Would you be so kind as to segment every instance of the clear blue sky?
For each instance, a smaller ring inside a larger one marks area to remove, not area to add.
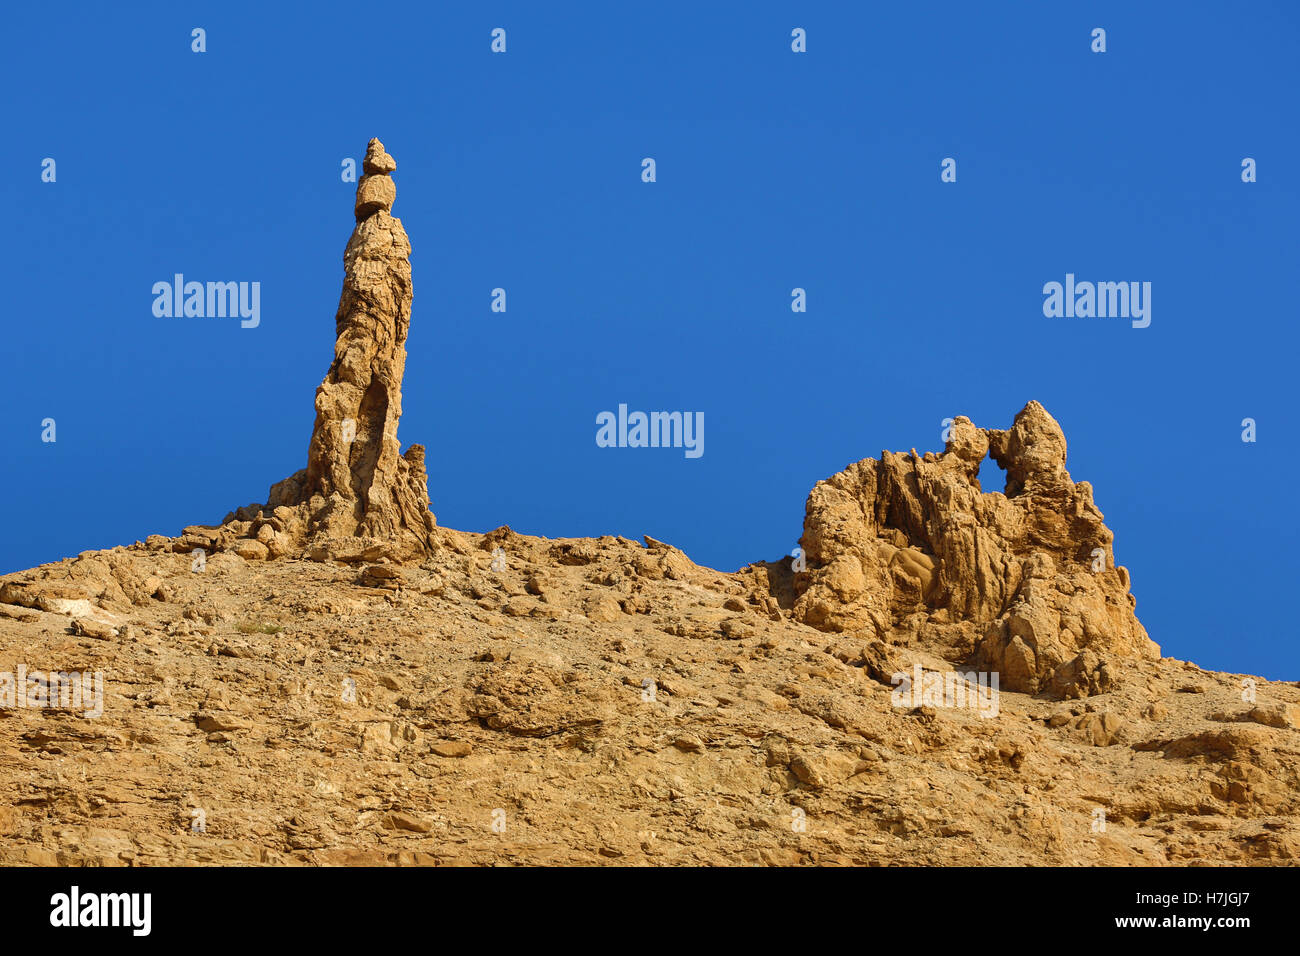
[[[1295,395],[1300,7],[1292,3],[769,3],[296,5],[221,3],[19,5],[7,10],[0,69],[7,91],[3,171],[10,222],[0,238],[6,294],[0,571],[217,521],[305,464],[316,387],[328,366],[355,185],[341,181],[340,165],[378,135],[398,161],[396,210],[412,237],[415,296],[400,438],[427,445],[432,502],[440,524],[480,532],[501,525],[540,535],[651,534],[722,570],[788,553],[800,534],[805,496],[817,480],[882,449],[939,450],[941,419],[958,414],[1001,428],[1029,398],[1041,400],[1067,431],[1072,476],[1091,481],[1132,579],[1139,617],[1167,654],[1235,672],[1300,679],[1292,594],[1297,574]],[[1042,285],[1070,272],[1082,279],[1152,282],[1152,323],[1043,317]],[[261,323],[153,317],[151,286],[179,272],[192,279],[261,282]],[[595,416],[622,403],[633,409],[703,411],[706,452],[597,448]],[[958,160],[958,182],[940,183],[942,158]],[[1258,183],[1241,182],[1242,158],[1258,160]],[[808,312],[791,313],[792,288],[807,289]],[[807,30],[807,54],[790,51],[792,28]],[[1107,53],[1090,51],[1092,28],[1107,29]],[[494,27],[507,29],[507,53],[489,51]],[[489,311],[494,287],[507,289],[507,313]],[[1258,442],[1242,443],[1242,418],[1257,419]],[[641,182],[642,158],[657,160],[657,183]],[[191,52],[192,28],[206,29],[207,53]],[[40,441],[44,418],[56,419],[57,443]],[[56,159],[56,182],[40,181],[44,157]]]

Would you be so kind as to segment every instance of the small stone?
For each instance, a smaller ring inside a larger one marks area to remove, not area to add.
[[[198,729],[207,733],[216,733],[247,729],[252,726],[249,721],[232,715],[212,712],[200,713],[195,716],[195,723]]]
[[[431,752],[437,756],[447,758],[462,758],[470,755],[473,750],[472,744],[465,741],[438,741],[431,746]]]
[[[362,177],[358,185],[354,210],[356,219],[359,223],[381,210],[389,211],[395,201],[396,187],[392,179],[385,175],[371,175]]]
[[[78,618],[73,621],[72,626],[74,633],[103,640],[110,639],[117,636],[117,631],[107,624],[87,618]]]
[[[622,608],[619,602],[609,595],[601,594],[589,598],[584,602],[583,613],[589,620],[599,623],[604,623],[616,621],[623,615]]]
[[[1246,716],[1248,720],[1271,727],[1290,729],[1300,729],[1300,706],[1293,704],[1284,703],[1264,706],[1258,706],[1250,710]]]
[[[426,820],[412,814],[398,811],[391,811],[383,816],[380,821],[381,825],[387,829],[423,833],[429,833],[432,829],[432,824]]]
[[[1143,717],[1149,720],[1158,722],[1163,720],[1168,716],[1169,712],[1168,707],[1161,702],[1157,701],[1148,705],[1143,712]]]
[[[268,546],[259,540],[249,539],[239,539],[231,546],[230,551],[246,561],[266,561],[269,556]]]
[[[754,637],[757,633],[754,627],[740,618],[730,618],[722,622],[719,629],[725,638],[733,640],[741,640]]]
[[[367,174],[387,174],[396,170],[396,163],[394,158],[387,153],[381,141],[373,137],[369,142],[366,154],[363,161],[363,172]]]

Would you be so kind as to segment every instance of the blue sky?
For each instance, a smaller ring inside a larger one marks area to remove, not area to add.
[[[9,93],[3,173],[12,221],[1,237],[7,297],[0,572],[218,520],[305,464],[314,390],[328,367],[354,188],[339,168],[378,135],[398,161],[396,208],[412,239],[415,296],[400,438],[427,445],[433,510],[444,526],[558,536],[650,533],[725,571],[790,552],[813,483],[880,449],[939,450],[942,418],[964,413],[986,427],[1005,427],[1028,399],[1039,399],[1066,429],[1073,478],[1090,480],[1132,579],[1139,617],[1167,654],[1231,672],[1300,679],[1300,648],[1288,599],[1297,575],[1293,436],[1297,222],[1295,91],[1300,87],[1300,9],[1293,4],[945,3],[887,5],[802,3],[506,4],[221,4],[23,6],[8,12],[0,70]],[[619,405],[704,412],[706,452],[597,448],[595,415]],[[1082,279],[1152,282],[1152,323],[1043,317],[1041,286],[1070,272]],[[151,286],[179,272],[192,279],[261,282],[261,323],[154,317]],[[957,183],[940,182],[942,158],[957,159]],[[807,289],[807,313],[791,313],[792,288]],[[807,53],[790,51],[792,28],[807,30]],[[1242,158],[1257,160],[1258,182],[1241,182]],[[489,311],[495,287],[507,289],[507,313]],[[494,27],[507,30],[507,53],[490,52]],[[1090,51],[1093,27],[1107,30],[1107,52]],[[657,182],[641,182],[642,158],[656,159]],[[40,441],[44,418],[56,419],[57,443]],[[192,28],[205,29],[207,52],[191,52]],[[1257,420],[1258,441],[1241,441],[1244,417]],[[43,158],[56,159],[56,182],[41,182]]]

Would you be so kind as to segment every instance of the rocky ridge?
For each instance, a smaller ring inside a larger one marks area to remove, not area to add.
[[[170,863],[319,864],[603,863],[1062,864],[1296,863],[1300,858],[1300,686],[1213,672],[1162,656],[1135,616],[1136,603],[1089,484],[1069,477],[1063,429],[1034,401],[1003,431],[955,418],[943,452],[881,453],[818,483],[808,497],[800,555],[724,573],[698,566],[679,549],[650,538],[540,539],[503,528],[481,535],[437,527],[430,509],[422,447],[401,452],[397,434],[412,298],[408,238],[392,211],[396,162],[372,139],[358,187],[336,327],[335,357],[319,389],[306,467],[222,521],[0,577],[0,726],[0,864],[133,865]],[[55,697],[68,673],[103,674],[102,715]],[[1006,473],[1005,491],[982,491],[978,472],[990,456]]]

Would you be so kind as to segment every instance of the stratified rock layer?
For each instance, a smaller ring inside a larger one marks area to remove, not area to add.
[[[852,632],[898,645],[926,640],[951,647],[950,658],[965,658],[999,674],[1004,689],[1078,697],[1102,691],[1109,680],[1108,660],[1115,657],[1158,659],[1159,651],[1135,616],[1127,569],[1114,566],[1112,535],[1095,505],[1089,483],[1072,481],[1066,469],[1066,440],[1059,425],[1040,404],[1031,401],[1016,417],[1011,430],[980,429],[964,416],[955,419],[943,454],[883,453],[879,460],[866,459],[817,484],[808,498],[802,544],[809,568],[795,577],[795,619],[828,632]],[[989,455],[1007,472],[1006,493],[983,493],[978,478],[981,463]]]

